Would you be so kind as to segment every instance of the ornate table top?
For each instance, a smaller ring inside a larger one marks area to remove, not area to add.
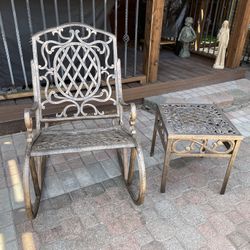
[[[162,104],[158,105],[159,111],[164,123],[167,130],[169,134],[192,135],[213,135],[218,136],[222,135],[237,136],[241,136],[241,134],[223,113],[220,109],[214,105],[208,104]]]

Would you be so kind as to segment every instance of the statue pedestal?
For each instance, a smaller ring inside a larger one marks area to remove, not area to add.
[[[213,67],[215,69],[224,69],[224,65],[222,65],[214,64]]]

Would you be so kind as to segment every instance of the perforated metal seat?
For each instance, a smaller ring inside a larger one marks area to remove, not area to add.
[[[127,132],[121,128],[117,127],[118,128],[113,128],[94,130],[76,130],[72,131],[67,130],[63,131],[61,130],[45,131],[41,133],[34,143],[31,152],[31,156],[36,156],[51,155],[61,153],[69,153],[87,151],[108,149],[112,149],[125,148],[123,147],[130,148],[135,147],[135,142],[131,135]]]

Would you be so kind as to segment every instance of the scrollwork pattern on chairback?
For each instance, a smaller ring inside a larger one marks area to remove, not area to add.
[[[55,115],[58,118],[65,118],[69,116],[69,111],[73,111],[73,117],[87,116],[91,114],[95,116],[102,115],[106,115],[94,104],[99,103],[110,102],[116,105],[116,101],[112,96],[111,80],[115,80],[115,71],[114,58],[111,51],[114,41],[108,34],[104,34],[106,41],[98,39],[98,31],[89,27],[67,26],[54,29],[50,34],[39,37],[37,44],[40,48],[37,60],[39,77],[39,81],[45,85],[44,92],[45,97],[41,102],[41,108],[45,109],[48,104],[65,104],[61,111]],[[47,36],[48,39],[41,39]],[[105,83],[105,87],[102,87],[103,83]],[[55,86],[51,87],[52,82]]]

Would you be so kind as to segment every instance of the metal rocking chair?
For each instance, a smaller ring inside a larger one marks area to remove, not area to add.
[[[31,62],[34,99],[34,106],[30,109],[26,109],[24,113],[25,124],[27,129],[27,145],[23,173],[23,178],[26,212],[30,219],[36,217],[38,210],[42,191],[46,161],[46,156],[57,154],[112,149],[118,149],[120,155],[123,160],[124,178],[130,194],[134,202],[139,205],[143,203],[146,185],[144,158],[141,148],[136,138],[135,124],[136,118],[136,105],[131,103],[130,128],[126,130],[123,120],[123,106],[129,105],[124,103],[122,94],[120,61],[117,57],[117,50],[116,37],[109,33],[78,23],[70,23],[55,28],[51,28],[33,35],[32,40],[33,58]],[[80,119],[112,119],[113,125],[109,128],[58,130],[50,129],[49,125],[56,122],[82,120]],[[114,104],[115,112],[111,113],[104,110],[104,104]],[[138,162],[139,178],[133,178],[136,157]],[[54,116],[46,114],[47,109],[52,107],[59,112]],[[127,164],[126,153],[128,148],[131,148],[130,165]],[[35,127],[33,130],[32,119],[33,114],[35,114]],[[137,188],[131,180],[137,180],[138,184]]]

